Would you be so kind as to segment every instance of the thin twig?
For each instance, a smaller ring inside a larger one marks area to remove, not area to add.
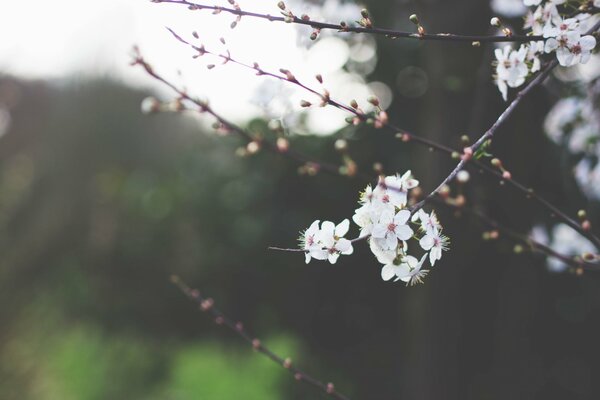
[[[525,42],[545,40],[544,36],[522,35],[496,36],[494,35],[462,35],[446,33],[435,33],[437,34],[409,32],[382,28],[356,26],[352,26],[307,20],[295,16],[285,17],[248,11],[244,11],[239,9],[196,3],[184,0],[152,0],[156,3],[166,3],[182,5],[186,6],[192,10],[208,10],[216,12],[225,12],[240,17],[249,17],[262,19],[274,22],[282,22],[308,26],[314,29],[321,30],[333,30],[345,33],[358,33],[382,35],[392,38],[401,38],[421,40],[458,42],[466,42],[470,43],[477,42]]]
[[[418,203],[410,208],[413,213],[422,207],[435,196],[436,196],[443,187],[450,183],[472,158],[475,153],[489,140],[493,138],[498,129],[511,115],[526,95],[534,88],[542,83],[550,73],[558,64],[557,59],[552,59],[544,68],[525,88],[518,92],[515,98],[487,131],[475,142],[470,146],[465,148],[461,159],[455,167],[450,173],[431,193]],[[600,247],[600,239],[592,233],[581,229],[577,223],[577,232],[582,232],[587,237],[597,246]],[[599,21],[585,34],[591,34],[600,28],[600,21]],[[555,212],[567,221],[571,220],[565,214],[557,210]],[[548,207],[548,203],[544,204]]]
[[[513,240],[524,244],[533,250],[544,255],[554,258],[576,269],[581,268],[585,270],[596,271],[600,271],[600,264],[596,262],[588,262],[578,257],[571,257],[561,253],[527,235],[521,234],[505,226],[479,210],[462,205],[452,204],[437,197],[432,201],[461,212],[465,212],[477,218],[490,227],[502,233]]]
[[[292,74],[288,70],[286,76],[264,70],[256,62],[252,65],[242,62],[232,57],[230,53],[224,54],[219,54],[212,52],[203,46],[197,46],[184,39],[170,28],[166,28],[176,39],[184,44],[189,46],[200,54],[207,54],[221,58],[226,62],[230,62],[248,69],[254,70],[258,75],[271,77],[275,79],[293,84],[319,97],[325,103],[354,115],[361,121],[367,121],[370,116],[355,108],[335,100],[328,93],[325,95],[301,82]],[[584,230],[579,223],[538,194],[533,189],[529,188],[512,178],[507,180],[503,177],[502,173],[478,160],[473,160],[474,165],[495,176],[520,191],[529,199],[534,199],[569,226],[580,234],[593,242],[600,248],[600,239],[588,230]],[[502,122],[509,116],[519,103],[521,98],[532,88],[543,81],[552,68],[556,66],[556,60],[548,65],[544,76],[538,75],[526,88],[522,90],[489,130],[472,147],[474,153],[476,144],[478,149],[485,142],[492,137]],[[382,126],[395,133],[400,134],[403,141],[413,141],[425,146],[450,155],[457,154],[457,150],[410,132],[387,121],[382,122]],[[459,170],[463,168],[465,163],[461,161],[462,165],[454,171],[454,175],[439,185],[438,190],[451,181]],[[296,155],[296,158],[309,162],[318,163],[305,156]],[[413,211],[417,210],[429,200],[425,199],[422,205],[417,208],[418,204],[414,206]],[[370,181],[370,176],[362,175]]]
[[[261,340],[250,335],[244,326],[242,322],[238,322],[228,317],[215,306],[215,302],[212,298],[204,297],[197,289],[193,289],[188,286],[177,276],[172,276],[171,280],[187,297],[198,305],[200,310],[207,313],[214,318],[215,324],[225,326],[251,345],[253,349],[267,357],[291,373],[296,381],[303,382],[320,390],[332,398],[340,400],[350,400],[347,396],[337,391],[333,383],[325,383],[313,377],[299,368],[295,366],[290,358],[283,358],[274,352],[264,344]]]

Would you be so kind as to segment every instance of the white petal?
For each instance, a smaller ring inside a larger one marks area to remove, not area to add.
[[[583,37],[582,37],[579,42],[582,49],[585,50],[592,50],[595,48],[596,44],[596,40],[594,36],[588,35]]]
[[[336,263],[338,258],[339,258],[339,253],[329,253],[328,257],[328,261],[332,264],[334,264]]]
[[[381,271],[381,278],[385,281],[387,281],[391,279],[395,276],[394,266],[389,264],[384,266],[383,267]]]
[[[433,236],[429,235],[425,235],[420,239],[419,243],[423,250],[427,251],[431,249],[434,245],[435,242]]]
[[[399,225],[405,225],[406,223],[409,219],[411,214],[410,211],[406,210],[402,210],[397,213],[394,219],[394,222]]]
[[[349,229],[349,221],[348,219],[344,219],[335,229],[335,236],[340,237],[341,237],[345,236]]]
[[[413,230],[407,225],[400,225],[395,228],[396,237],[401,240],[406,240],[410,239],[413,235]]]
[[[329,236],[333,237],[335,230],[335,225],[333,222],[329,221],[323,221],[321,225],[321,234],[324,236]]]

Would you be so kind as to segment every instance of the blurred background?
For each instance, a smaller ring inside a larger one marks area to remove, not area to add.
[[[344,128],[344,116],[326,108],[312,113],[299,110],[297,96],[304,96],[229,65],[209,71],[163,28],[179,26],[188,37],[193,29],[214,46],[223,35],[238,58],[308,76],[321,69],[334,97],[364,101],[370,92],[381,97],[394,123],[444,144],[458,148],[460,136],[479,137],[505,106],[491,78],[492,46],[345,37],[324,34],[314,45],[308,39],[310,30],[243,19],[236,31],[228,28],[232,19],[144,1],[104,1],[91,6],[67,0],[0,3],[2,41],[0,56],[0,399],[16,399],[319,399],[327,396],[295,382],[286,371],[255,353],[235,336],[200,314],[168,280],[173,273],[215,300],[219,307],[284,356],[290,356],[301,367],[355,399],[597,399],[600,393],[596,372],[600,371],[600,275],[549,272],[543,257],[514,253],[511,240],[483,241],[481,222],[440,207],[439,215],[453,246],[422,285],[408,288],[380,280],[380,267],[365,244],[356,245],[353,257],[341,257],[336,266],[314,261],[306,266],[302,255],[267,251],[268,245],[295,246],[299,232],[316,219],[339,221],[353,214],[358,193],[368,183],[359,179],[301,175],[292,161],[263,152],[247,157],[235,156],[243,142],[238,137],[215,134],[208,119],[176,114],[142,115],[139,104],[150,94],[168,102],[173,96],[129,64],[131,47],[136,43],[154,66],[254,132],[266,132],[270,120],[282,123],[294,147],[319,159],[342,162],[333,142],[343,137],[360,169],[371,174],[373,161],[380,161],[389,174],[411,169],[426,191],[436,186],[454,164],[448,157],[398,140],[391,134],[366,127]],[[571,215],[585,208],[593,224],[600,224],[598,205],[573,178],[574,158],[546,137],[543,127],[547,112],[559,98],[575,90],[561,71],[542,88],[535,89],[501,130],[492,150],[520,181],[538,191]],[[376,25],[413,31],[407,15],[417,12],[428,31],[476,34],[489,31],[490,4],[467,0],[365,1]],[[516,192],[473,171],[471,184],[462,189],[471,204],[522,233],[555,223],[548,213]],[[359,5],[329,1],[288,3],[298,15],[306,8],[331,21],[359,19]],[[276,2],[245,0],[241,7],[277,13]],[[506,20],[520,28],[520,17]],[[282,105],[280,95],[293,100]]]

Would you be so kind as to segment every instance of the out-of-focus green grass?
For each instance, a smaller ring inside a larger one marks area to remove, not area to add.
[[[199,399],[239,399],[258,400],[282,398],[282,384],[290,377],[270,361],[252,352],[241,343],[229,347],[211,339],[181,343],[153,343],[128,334],[109,334],[91,323],[65,324],[58,315],[40,315],[49,309],[45,305],[32,310],[27,319],[20,322],[10,336],[9,351],[5,352],[0,362],[3,370],[10,371],[11,380],[2,384],[0,390],[0,399],[70,400],[131,399],[172,399],[176,400]],[[269,345],[282,354],[292,355],[297,354],[295,341],[285,335],[268,340]]]

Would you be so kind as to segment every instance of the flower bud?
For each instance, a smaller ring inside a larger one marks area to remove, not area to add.
[[[323,83],[323,78],[321,74],[317,74],[315,77],[317,81],[321,84]]]
[[[276,142],[276,145],[279,152],[284,153],[288,151],[289,147],[289,142],[286,138],[280,137],[279,137]]]
[[[289,369],[291,367],[292,363],[291,357],[290,359],[289,357],[287,358],[283,361],[283,367],[287,369]]]
[[[252,141],[247,144],[246,149],[249,154],[253,154],[257,153],[260,149],[260,146],[258,142],[256,141]]]
[[[369,13],[367,9],[362,9],[361,12],[361,16],[364,18],[369,18]]]
[[[583,221],[581,225],[583,230],[585,231],[589,231],[591,228],[591,222],[587,219]]]
[[[587,218],[587,214],[585,210],[582,209],[577,212],[578,219],[585,220]]]
[[[213,306],[214,304],[214,300],[210,298],[203,300],[200,305],[200,307],[202,311],[206,311],[210,310]]]
[[[457,181],[462,184],[469,182],[470,176],[469,172],[465,170],[460,170],[462,171],[459,171],[456,177]]]
[[[500,159],[496,158],[493,158],[490,162],[492,166],[497,167],[495,168],[500,168],[502,167],[502,163]]]
[[[595,257],[596,258],[594,254],[587,252],[583,254],[582,253],[582,257],[585,262],[591,262],[595,261]]]
[[[256,350],[257,350],[261,347],[261,343],[259,339],[256,338],[252,340],[252,347]]]
[[[277,5],[281,10],[286,10],[286,6],[284,2],[283,1],[279,1]]]
[[[473,149],[470,147],[465,147],[463,150],[463,159],[465,160],[469,160],[472,158],[473,154]]]
[[[348,148],[348,144],[346,140],[344,139],[338,139],[337,141],[336,139],[334,146],[336,150],[342,152],[347,150]]]
[[[331,394],[335,392],[334,384],[330,382],[331,383],[327,383],[327,387],[326,390],[328,394]]]
[[[409,16],[409,20],[416,25],[420,24],[419,23],[419,19],[417,15],[415,14],[413,14]]]
[[[490,25],[495,27],[499,27],[501,26],[501,22],[499,18],[497,17],[492,17],[490,21]]]
[[[359,108],[358,107],[358,104],[356,100],[354,99],[353,98],[350,102],[350,106],[355,109]]]
[[[510,180],[512,177],[511,173],[507,170],[504,170],[502,174],[503,179],[508,180]]]
[[[380,104],[379,100],[376,96],[372,95],[374,96],[369,96],[367,99],[368,102],[376,107],[378,107]]]
[[[141,112],[144,114],[151,114],[156,113],[161,110],[160,109],[161,104],[160,103],[156,98],[152,97],[147,97],[142,101],[141,106]]]
[[[523,246],[519,244],[516,244],[513,249],[514,253],[517,254],[521,254],[524,250]]]
[[[309,101],[303,100],[302,99],[300,103],[301,107],[306,108],[311,106],[312,105]]]

